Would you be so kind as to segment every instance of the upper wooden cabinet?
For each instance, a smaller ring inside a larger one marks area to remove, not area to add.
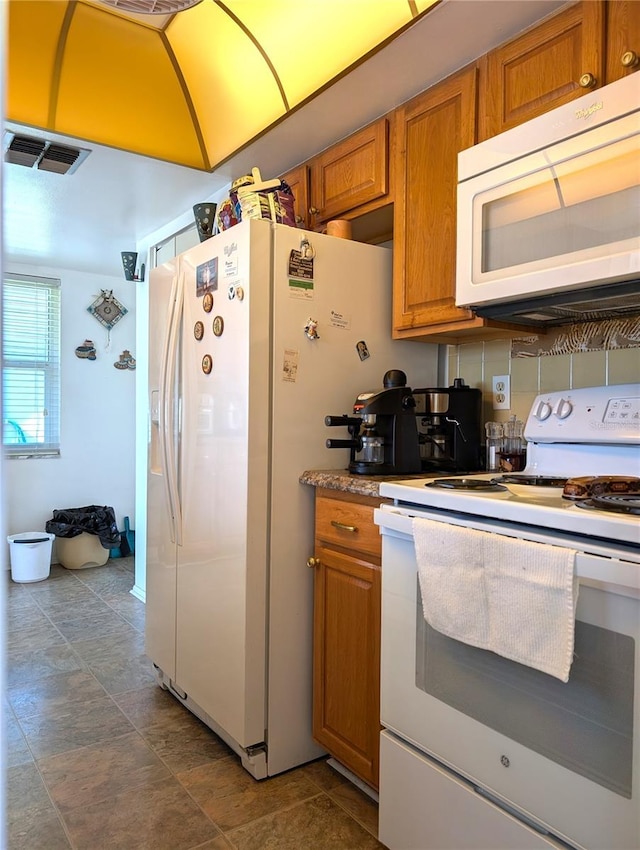
[[[606,14],[606,82],[612,82],[640,69],[640,3],[636,0],[616,0],[607,3]]]
[[[389,190],[389,121],[385,117],[362,129],[313,158],[310,163],[310,225],[315,228],[332,219],[340,217],[356,209],[362,214],[382,203],[386,203]]]
[[[393,334],[399,338],[416,336],[415,329],[437,326],[453,332],[460,323],[479,322],[470,310],[456,307],[454,302],[455,284],[457,157],[459,151],[475,144],[477,69],[473,67],[433,87],[396,111],[396,197],[394,211],[394,247]]]
[[[603,0],[588,0],[573,5],[487,54],[481,96],[483,107],[479,124],[479,136],[481,140],[491,137],[583,95],[591,89],[604,84],[605,52],[605,6]]]
[[[291,187],[294,198],[294,209],[297,226],[307,228],[308,224],[309,192],[309,167],[303,163],[280,177]]]

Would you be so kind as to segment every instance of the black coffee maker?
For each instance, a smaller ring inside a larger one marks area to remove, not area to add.
[[[482,469],[482,395],[480,390],[467,386],[462,378],[455,378],[452,386],[444,388],[423,388],[412,391],[416,404],[415,413],[417,422],[421,468],[426,471],[470,472]]]
[[[383,376],[383,390],[360,393],[356,399],[353,409],[353,415],[325,416],[325,424],[330,427],[347,426],[351,439],[326,439],[327,448],[351,448],[349,471],[356,474],[379,475],[409,474],[421,472],[421,465],[415,411],[415,402],[411,388],[406,386],[407,378],[405,373],[399,370],[390,370]]]

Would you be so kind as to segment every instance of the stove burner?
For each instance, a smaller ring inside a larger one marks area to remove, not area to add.
[[[623,513],[636,515],[640,515],[640,491],[635,493],[613,494],[603,494],[575,503],[579,506],[593,509],[604,510],[617,513]]]
[[[453,478],[447,479],[443,478],[429,482],[424,486],[429,487],[458,490],[474,491],[497,492],[504,491],[508,489],[492,480],[488,480],[469,478]]]
[[[501,484],[517,484],[529,486],[550,487],[554,487],[563,488],[567,480],[567,477],[542,476],[514,474],[505,474],[492,479],[493,482]]]

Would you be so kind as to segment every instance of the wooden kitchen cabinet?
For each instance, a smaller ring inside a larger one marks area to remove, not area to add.
[[[302,164],[282,175],[280,179],[286,182],[290,187],[294,196],[294,209],[297,226],[307,229],[309,220],[308,214],[309,204],[309,168],[306,164]]]
[[[477,67],[471,66],[428,90],[402,106],[396,111],[396,197],[394,209],[393,337],[455,344],[471,336],[487,339],[514,335],[509,325],[478,318],[469,310],[455,306],[457,160],[458,152],[473,145],[476,137]]]
[[[386,500],[318,488],[316,492],[316,531],[315,554],[312,564],[315,571],[314,588],[313,734],[316,741],[351,772],[374,788],[378,789],[380,713],[380,680],[381,537],[373,521],[373,509]]]
[[[607,3],[606,12],[606,82],[612,82],[640,69],[640,3],[636,0],[615,0]]]
[[[309,223],[312,228],[318,229],[329,220],[341,217],[351,217],[357,209],[359,216],[389,202],[389,120],[385,117],[358,131],[324,151],[310,161],[310,192]]]
[[[585,94],[605,82],[605,0],[586,0],[571,6],[492,51],[484,59],[480,103],[479,139],[483,140],[498,134]]]

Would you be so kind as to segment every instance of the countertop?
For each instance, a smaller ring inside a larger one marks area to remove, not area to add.
[[[379,497],[379,486],[381,482],[418,478],[433,477],[432,473],[422,473],[411,475],[371,476],[352,474],[346,469],[339,469],[335,470],[308,470],[302,473],[299,479],[300,483],[361,495]]]

